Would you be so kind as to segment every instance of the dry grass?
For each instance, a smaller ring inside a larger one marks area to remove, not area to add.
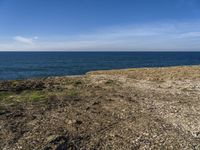
[[[81,77],[61,77],[23,81],[18,81],[12,84],[9,82],[0,83],[0,117],[0,148],[3,149],[200,149],[200,141],[199,137],[200,133],[200,79],[200,66],[190,66],[188,67],[147,68],[90,72],[86,75]],[[11,102],[20,101],[15,105],[10,105],[9,98],[13,98]],[[20,87],[20,85],[27,85],[25,89]]]

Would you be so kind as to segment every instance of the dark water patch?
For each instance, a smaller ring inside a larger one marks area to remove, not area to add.
[[[171,66],[194,65],[200,65],[200,52],[0,52],[0,80],[16,79],[20,79],[38,77],[56,76],[71,75],[79,75],[84,74],[89,71],[99,70],[118,69],[132,68],[149,67],[160,67]]]

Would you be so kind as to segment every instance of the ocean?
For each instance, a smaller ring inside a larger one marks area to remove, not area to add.
[[[200,52],[0,52],[0,80],[22,79],[31,78],[42,77],[55,76],[76,75],[80,75],[84,74],[89,71],[102,70],[131,68],[152,67],[180,66],[187,65],[200,65]]]

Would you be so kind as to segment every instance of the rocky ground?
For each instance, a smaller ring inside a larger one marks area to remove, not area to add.
[[[58,77],[17,81],[0,81],[0,149],[7,150],[30,150],[34,149],[38,150],[93,149],[134,149],[175,149],[179,150],[190,149],[200,149],[200,66],[192,66],[188,67],[149,68],[90,72],[83,76],[77,77]]]

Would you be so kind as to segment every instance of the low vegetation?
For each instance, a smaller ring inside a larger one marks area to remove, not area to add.
[[[90,72],[84,76],[78,77],[61,77],[12,81],[0,81],[0,149],[12,149],[19,150],[34,149],[49,150],[53,149],[57,150],[62,149],[200,149],[200,118],[199,114],[200,106],[199,96],[200,86],[200,66],[192,66],[190,67],[149,68]]]

